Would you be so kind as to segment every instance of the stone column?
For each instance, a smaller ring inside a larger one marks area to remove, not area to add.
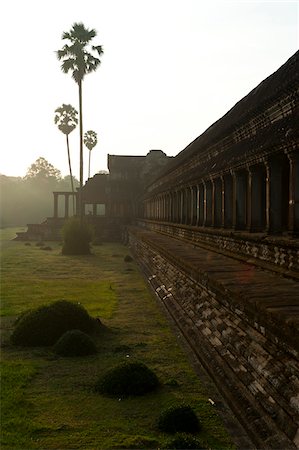
[[[222,190],[223,190],[222,186],[222,182],[221,178],[217,178],[214,182],[214,226],[217,227],[221,227],[222,225],[222,212],[223,208],[222,203]]]
[[[235,190],[234,186],[235,186],[234,176],[233,176],[232,172],[223,177],[224,179],[224,224],[225,228],[233,228],[233,222],[235,215],[235,209],[234,207],[235,203],[235,199],[234,194]]]
[[[203,181],[203,189],[202,193],[203,201],[203,214],[202,212],[203,220],[202,225],[205,226],[206,226],[207,216],[207,188],[206,183],[207,182]]]
[[[220,177],[221,183],[221,227],[224,228],[225,224],[225,190],[224,177],[222,176]]]
[[[236,218],[235,229],[246,229],[247,217],[247,174],[244,169],[239,171],[235,172],[235,196]]]
[[[280,233],[284,230],[287,231],[290,220],[290,202],[292,195],[290,193],[291,166],[288,159],[284,154],[281,154],[266,161],[265,160],[266,174],[266,231],[272,233]]]
[[[247,212],[247,225],[246,230],[255,232],[264,230],[266,225],[266,174],[265,167],[261,165],[256,165],[248,168]]]
[[[211,226],[214,227],[215,225],[215,180],[211,178],[210,180],[211,186]]]
[[[181,189],[180,194],[180,219],[179,223],[183,224],[184,222],[184,204],[185,206],[184,199],[184,191],[185,190]]]
[[[299,157],[298,152],[293,151],[287,154],[289,161],[289,202],[288,225],[288,230],[292,233],[299,230]]]
[[[184,190],[184,224],[189,224],[190,210],[190,194],[189,187],[186,187]]]
[[[64,195],[65,199],[65,213],[64,217],[67,218],[69,217],[69,194],[65,193]]]
[[[212,185],[211,180],[207,180],[204,184],[205,188],[205,215],[204,226],[211,226],[212,224],[212,211],[213,207],[212,196]]]
[[[196,226],[199,226],[200,214],[199,201],[200,203],[200,191],[198,183],[196,186]]]
[[[54,198],[54,218],[58,218],[58,198],[59,194],[57,192],[53,192]]]

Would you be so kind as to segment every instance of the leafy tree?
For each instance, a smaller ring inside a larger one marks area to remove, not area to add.
[[[82,83],[85,75],[95,71],[99,66],[101,62],[99,58],[103,53],[102,46],[98,45],[98,46],[91,45],[91,41],[97,34],[95,30],[86,28],[83,23],[74,23],[70,31],[62,33],[62,39],[68,41],[68,43],[64,45],[62,49],[57,51],[57,57],[62,63],[61,68],[64,73],[72,72],[72,77],[78,85],[79,91],[79,118],[80,140],[80,197],[79,201],[80,207],[80,218],[83,214],[82,196],[83,178],[83,123],[82,100]],[[93,53],[97,54],[95,57]]]
[[[48,179],[57,180],[55,181],[61,180],[61,172],[57,169],[43,157],[39,157],[28,169],[26,174],[25,179]]]
[[[95,131],[89,130],[84,135],[84,143],[87,148],[88,148],[89,152],[89,157],[88,174],[88,178],[90,178],[90,168],[91,150],[96,146],[97,142],[97,134]]]
[[[55,110],[55,114],[54,121],[57,125],[60,131],[66,135],[66,139],[68,160],[70,175],[71,186],[73,203],[73,212],[75,212],[75,206],[74,187],[72,171],[69,144],[69,134],[75,129],[78,122],[78,113],[76,109],[72,105],[68,104],[64,104]]]
[[[67,186],[69,186],[71,182],[71,178],[70,175],[66,175],[61,181],[60,183],[61,185],[61,191],[67,190]],[[79,183],[78,179],[74,176],[72,176],[72,180],[74,187],[75,188],[79,187]]]

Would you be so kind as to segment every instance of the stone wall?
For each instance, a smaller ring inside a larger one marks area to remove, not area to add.
[[[230,297],[228,293],[217,290],[204,275],[190,271],[179,258],[168,258],[161,249],[155,248],[144,240],[141,234],[132,228],[129,232],[129,240],[132,250],[147,276],[149,282],[187,339],[197,357],[198,357],[259,449],[293,449],[299,446],[299,405],[298,352],[294,346],[283,338],[283,333],[276,335],[270,322],[268,326],[266,317],[246,308],[244,304]]]
[[[297,239],[279,236],[276,237],[264,234],[254,234],[228,231],[224,230],[200,227],[196,227],[145,220],[139,220],[137,225],[180,239],[185,240],[194,244],[205,245],[213,247],[230,255],[250,262],[267,266],[282,273],[298,278],[299,268],[299,244]]]

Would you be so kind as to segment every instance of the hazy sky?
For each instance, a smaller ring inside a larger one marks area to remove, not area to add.
[[[106,168],[107,154],[144,155],[151,149],[161,149],[169,155],[176,155],[266,77],[279,68],[298,48],[299,7],[297,1],[153,0],[11,0],[1,3],[1,103],[1,134],[0,173],[15,176],[24,176],[28,167],[41,155],[66,175],[68,171],[65,137],[54,124],[54,110],[63,103],[70,103],[78,109],[78,89],[71,76],[62,73],[54,51],[63,47],[62,32],[70,29],[73,23],[82,21],[86,27],[96,29],[98,34],[93,43],[103,45],[104,51],[101,65],[96,73],[86,76],[83,87],[84,130],[94,129],[98,134],[98,145],[92,150],[92,174]],[[74,174],[79,178],[79,145],[78,130],[70,134],[70,140]],[[85,175],[87,174],[88,150],[85,149]]]

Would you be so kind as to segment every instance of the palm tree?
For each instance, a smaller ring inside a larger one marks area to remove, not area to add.
[[[89,130],[84,135],[84,143],[87,148],[88,148],[89,152],[89,157],[88,174],[88,178],[90,178],[90,165],[91,155],[91,151],[97,144],[97,134],[95,131]]]
[[[60,131],[66,135],[67,151],[70,176],[72,193],[73,203],[73,213],[75,213],[75,205],[74,188],[72,172],[71,163],[69,144],[69,135],[76,127],[78,123],[78,113],[76,109],[72,105],[68,104],[64,104],[55,110],[55,114],[54,121],[57,125]]]
[[[62,33],[62,39],[68,41],[68,43],[64,45],[62,49],[57,51],[57,58],[62,61],[61,69],[65,73],[72,72],[72,77],[78,85],[79,89],[79,116],[80,138],[80,198],[79,202],[80,206],[80,218],[83,214],[82,201],[83,173],[83,128],[82,105],[82,82],[85,75],[95,71],[99,66],[101,62],[99,58],[103,53],[102,45],[95,46],[90,44],[91,40],[98,35],[94,29],[88,29],[81,23],[74,23],[70,31]],[[96,53],[97,57],[93,55],[92,52]]]

